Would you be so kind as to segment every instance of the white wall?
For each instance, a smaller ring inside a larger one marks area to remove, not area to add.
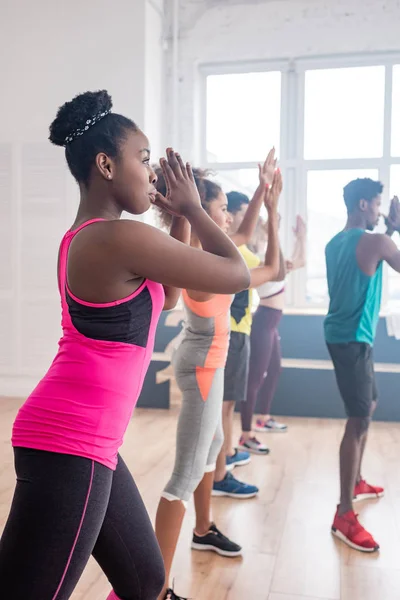
[[[144,122],[144,129],[151,143],[152,158],[157,160],[165,150],[164,145],[164,121],[162,118],[165,98],[164,85],[164,51],[163,42],[164,34],[163,11],[162,0],[151,0],[146,3],[146,30],[145,75]]]
[[[115,110],[131,117],[144,129],[149,124],[157,148],[162,144],[159,132],[162,64],[161,27],[162,2],[154,0],[70,0],[66,3],[49,0],[38,0],[32,3],[6,0],[2,4],[0,28],[1,81],[0,142],[0,395],[27,394],[47,368],[55,352],[60,332],[60,315],[56,276],[56,264],[58,245],[62,235],[72,222],[78,201],[77,188],[66,168],[62,149],[52,147],[47,140],[49,126],[59,105],[82,91],[107,88],[113,97]],[[150,63],[152,71],[151,80],[147,77]]]
[[[399,28],[400,16],[400,3],[396,0],[387,0],[380,2],[373,0],[268,0],[263,2],[250,0],[180,0],[179,91],[179,123],[180,139],[179,148],[185,157],[197,159],[196,110],[198,87],[198,68],[199,64],[253,60],[264,60],[363,52],[400,50]],[[172,137],[172,111],[170,106],[168,138]],[[168,10],[172,10],[172,0],[168,4]],[[232,123],[233,127],[240,127],[240,123]],[[170,81],[168,89],[173,89]]]

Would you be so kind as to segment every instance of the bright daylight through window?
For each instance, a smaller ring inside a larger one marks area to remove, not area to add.
[[[400,65],[393,60],[376,60],[360,63],[354,58],[333,61],[296,61],[290,64],[266,65],[264,70],[238,69],[204,69],[205,101],[203,111],[206,133],[202,149],[202,161],[216,172],[216,177],[226,191],[237,189],[249,195],[255,190],[258,181],[257,166],[271,146],[275,145],[284,177],[284,196],[280,210],[283,214],[281,236],[285,251],[290,254],[292,243],[291,230],[298,213],[307,219],[307,267],[296,275],[296,294],[288,294],[289,304],[300,308],[315,307],[325,308],[328,301],[324,252],[325,244],[344,226],[346,214],[343,198],[343,187],[352,179],[360,177],[379,179],[384,183],[383,212],[388,205],[389,195],[400,194]],[[400,303],[400,282],[390,269],[386,269],[383,306]],[[400,245],[397,233],[393,239]]]

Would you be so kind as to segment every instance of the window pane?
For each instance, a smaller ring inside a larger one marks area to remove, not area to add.
[[[232,74],[209,76],[207,80],[207,123],[206,138],[207,156],[209,162],[241,162],[260,161],[264,158],[271,147],[275,146],[279,154],[280,130],[281,75],[278,71],[256,73]]]
[[[239,169],[235,170],[221,170],[212,177],[222,188],[225,193],[232,191],[237,191],[246,194],[251,200],[259,184],[259,178],[258,169]],[[267,213],[264,205],[259,213],[263,219],[267,219]]]
[[[346,220],[346,210],[343,199],[343,187],[352,180],[359,177],[369,177],[373,179],[378,179],[378,170],[359,170],[309,171],[307,178],[307,208],[308,212],[307,229],[307,287],[306,292],[307,302],[318,303],[322,305],[328,302],[325,260],[325,247],[332,237],[344,227]]]
[[[332,159],[381,157],[383,152],[384,92],[385,94],[385,68],[381,66],[315,70],[305,72],[305,132],[304,155],[305,159]]]
[[[251,198],[259,184],[258,169],[239,169],[235,170],[219,170],[213,177],[218,184],[219,182],[225,193],[232,191],[242,192]]]
[[[391,152],[393,156],[400,156],[400,65],[395,65],[393,68],[393,80],[392,103],[392,120],[391,143]],[[400,191],[398,193],[400,196]]]
[[[387,265],[388,273],[388,300],[391,308],[400,306],[400,274],[395,271]],[[392,165],[390,173],[390,198],[397,194],[400,198],[400,165]],[[400,237],[396,232],[392,239],[400,249]]]

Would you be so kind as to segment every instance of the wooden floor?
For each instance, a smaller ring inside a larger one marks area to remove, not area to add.
[[[343,423],[336,421],[289,419],[289,433],[264,435],[271,448],[270,457],[254,457],[250,465],[235,471],[236,475],[260,487],[260,497],[250,500],[213,499],[214,518],[222,530],[243,546],[244,559],[225,559],[206,553],[196,553],[189,550],[194,507],[189,507],[173,571],[177,593],[197,600],[359,600],[400,600],[400,425],[376,423],[372,428],[366,460],[365,473],[370,481],[386,486],[386,496],[381,500],[358,505],[362,521],[372,532],[383,548],[379,555],[368,556],[349,550],[331,537],[330,528],[338,492],[337,475],[337,451]],[[160,493],[170,474],[173,461],[177,408],[167,411],[137,410],[128,431],[122,453],[134,475],[152,518],[154,517]],[[0,528],[4,526],[14,486],[14,476],[9,438],[12,422],[19,404],[16,400],[0,399],[0,446],[3,450],[0,468]],[[73,596],[73,600],[105,600],[110,587],[96,564],[91,560]]]

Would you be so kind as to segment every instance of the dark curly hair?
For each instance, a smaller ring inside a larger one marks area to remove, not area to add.
[[[199,193],[202,206],[208,213],[210,203],[217,198],[222,191],[222,188],[216,183],[208,178],[211,172],[209,171],[196,168],[192,169],[194,177]],[[163,173],[159,166],[152,166],[158,178],[156,185],[157,190],[163,195],[165,196],[166,192],[166,185]],[[171,215],[162,210],[155,207],[161,227],[169,229],[172,219]]]
[[[383,192],[383,185],[380,181],[376,181],[369,178],[359,178],[348,183],[344,188],[344,201],[349,215],[359,208],[360,200],[365,200],[370,203],[375,198]]]
[[[121,143],[126,139],[128,131],[138,131],[136,124],[129,119],[121,115],[112,113],[108,114],[71,142],[66,144],[66,140],[75,130],[84,129],[88,120],[101,113],[110,111],[112,107],[112,97],[104,90],[93,92],[86,92],[77,96],[59,108],[55,119],[50,126],[49,140],[54,144],[60,146],[65,146],[66,159],[70,170],[77,182],[88,185],[91,171],[97,155],[102,152],[114,159],[118,158]]]

